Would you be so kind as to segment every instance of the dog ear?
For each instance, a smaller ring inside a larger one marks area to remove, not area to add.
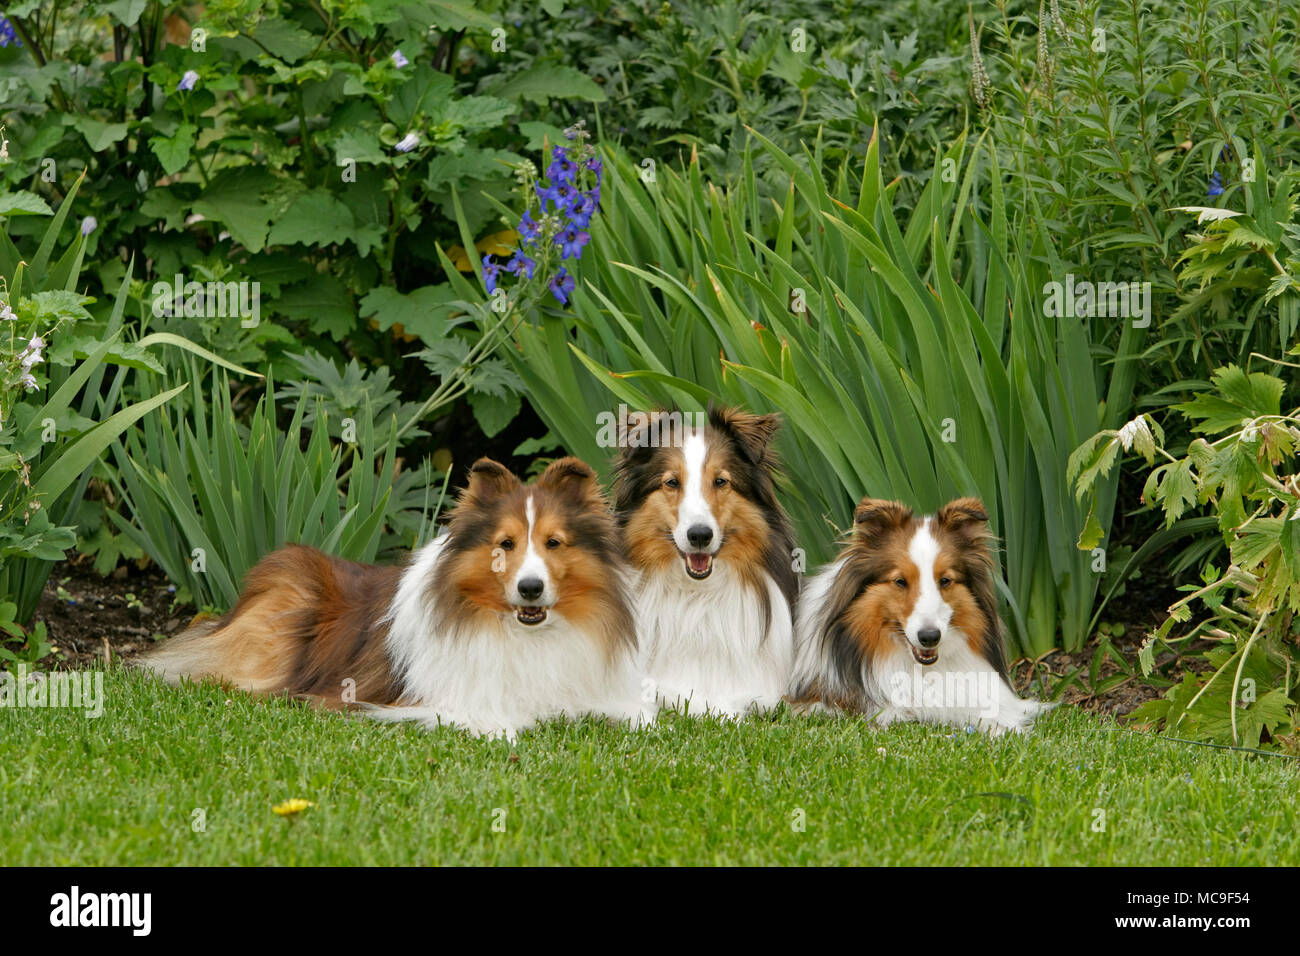
[[[781,417],[778,413],[760,414],[749,413],[733,407],[716,407],[711,405],[708,412],[710,422],[713,426],[730,435],[740,449],[743,456],[753,465],[763,462],[768,446],[781,426]]]
[[[538,479],[536,484],[539,488],[559,494],[570,495],[585,503],[592,504],[603,504],[604,498],[595,470],[578,458],[570,456],[556,460],[549,465]]]
[[[975,497],[964,497],[953,500],[939,510],[936,516],[937,523],[942,527],[952,530],[978,534],[986,530],[989,515],[981,500]]]
[[[856,507],[854,515],[854,529],[857,536],[866,541],[872,541],[878,539],[888,532],[904,526],[913,518],[913,512],[900,502],[864,497]]]
[[[506,467],[486,456],[474,462],[470,469],[468,482],[464,495],[465,499],[471,499],[481,504],[495,500],[517,487],[521,484],[517,476]]]
[[[649,460],[658,447],[679,446],[683,443],[686,431],[682,414],[659,409],[646,412],[630,412],[619,427],[618,440],[619,453],[615,465],[616,471],[626,471]]]

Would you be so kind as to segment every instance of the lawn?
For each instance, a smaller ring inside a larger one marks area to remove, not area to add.
[[[1045,716],[1031,737],[999,739],[912,724],[880,730],[856,719],[778,717],[731,724],[668,717],[649,732],[634,733],[589,722],[550,725],[511,744],[321,713],[291,702],[260,700],[210,687],[174,689],[116,666],[105,675],[105,714],[93,720],[74,710],[0,708],[0,820],[5,864],[624,864],[1250,865],[1300,863],[1296,761],[1210,749],[1141,735],[1069,706]],[[277,816],[271,808],[292,797],[316,804],[292,819]]]

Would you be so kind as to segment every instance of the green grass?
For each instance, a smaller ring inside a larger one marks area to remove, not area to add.
[[[1031,737],[997,740],[912,724],[882,730],[848,718],[779,716],[731,725],[670,717],[643,734],[587,722],[550,725],[511,744],[312,711],[298,704],[227,694],[214,687],[171,689],[139,674],[113,669],[105,677],[106,710],[97,720],[69,710],[0,709],[0,821],[6,864],[1168,864],[1294,864],[1300,857],[1295,762],[1212,750],[1136,735],[1074,709],[1060,708],[1042,719]],[[272,814],[271,806],[297,796],[317,804],[292,821]],[[205,832],[191,829],[195,808],[206,811]],[[1093,832],[1094,809],[1105,810],[1105,832]],[[492,830],[497,809],[505,809],[504,833]],[[800,808],[807,817],[802,833],[791,827]]]

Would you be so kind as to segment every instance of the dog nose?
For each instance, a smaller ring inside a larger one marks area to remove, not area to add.
[[[941,633],[939,629],[935,627],[927,627],[919,630],[918,637],[920,644],[927,649],[935,647],[939,642],[941,637]]]
[[[525,600],[535,600],[541,597],[544,590],[544,582],[539,578],[535,577],[531,577],[520,580],[517,585],[517,589],[521,598]]]
[[[712,541],[713,535],[712,529],[707,526],[701,524],[688,527],[687,534],[688,541],[692,547],[698,548],[702,548],[706,546]]]

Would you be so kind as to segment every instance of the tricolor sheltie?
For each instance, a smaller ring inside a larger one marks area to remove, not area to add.
[[[900,503],[864,498],[856,508],[851,541],[837,559],[805,584],[797,612],[795,673],[791,698],[796,707],[823,707],[873,715],[881,724],[909,720],[971,726],[996,734],[1026,728],[1043,705],[1019,698],[1008,683],[1006,657],[994,589],[994,567],[986,511],[978,498],[955,499],[932,516],[918,517]]]
[[[511,738],[540,719],[594,713],[639,723],[643,718],[635,654],[635,634],[615,525],[593,469],[574,457],[556,461],[530,486],[503,466],[485,457],[475,463],[444,534],[415,553],[404,567],[378,567],[337,559],[309,547],[289,546],[272,553],[251,570],[237,605],[220,620],[198,625],[147,656],[143,664],[167,679],[214,677],[247,691],[301,695],[335,707],[355,701],[378,718],[455,724],[474,733]]]
[[[730,716],[777,706],[788,688],[793,656],[793,603],[798,587],[789,522],[774,493],[775,455],[771,445],[780,418],[711,407],[705,422],[677,412],[657,412],[621,437],[622,450],[616,467],[615,508],[627,559],[636,573],[634,605],[643,671],[661,705]]]

